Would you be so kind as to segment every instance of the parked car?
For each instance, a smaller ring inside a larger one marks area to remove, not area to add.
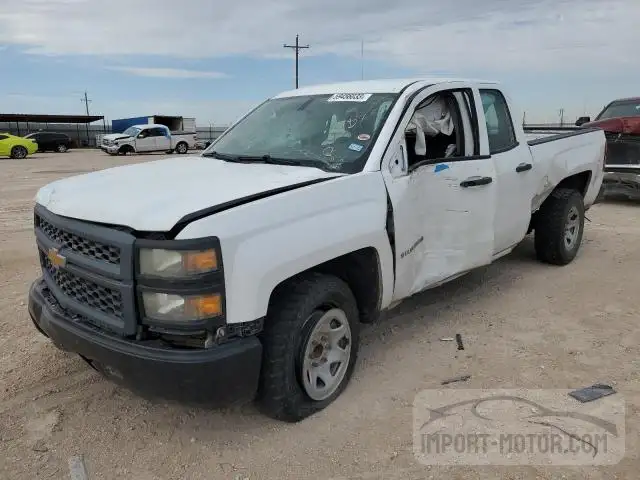
[[[122,134],[112,134],[104,135],[102,142],[101,149],[106,152],[112,155],[124,155],[136,153],[163,152],[175,152],[181,154],[186,154],[188,150],[196,148],[196,133],[190,132],[171,132],[168,127],[158,124],[144,124],[129,127]]]
[[[15,159],[23,159],[37,151],[38,146],[32,139],[28,139],[21,137],[12,135],[8,133],[0,133],[0,157],[5,156]]]
[[[592,122],[590,117],[580,117],[575,125],[590,128],[598,127],[604,130],[607,141],[607,150],[603,188],[604,195],[621,195],[640,200],[640,97],[615,100],[607,105],[596,117]]]
[[[69,136],[63,133],[49,132],[35,132],[25,136],[25,138],[33,139],[38,145],[38,150],[43,152],[48,151],[63,153],[67,152],[72,147],[72,142]]]
[[[508,254],[532,231],[538,260],[548,264],[567,265],[575,259],[581,244],[586,210],[593,205],[602,182],[605,139],[601,129],[586,129],[527,141],[509,96],[498,83],[424,78],[418,81],[384,80],[314,86],[286,92],[269,99],[237,122],[200,155],[118,167],[56,181],[39,189],[33,216],[42,276],[30,287],[28,307],[35,326],[61,348],[79,354],[99,371],[140,394],[217,405],[255,398],[265,414],[287,421],[298,421],[328,406],[345,390],[356,364],[361,323],[371,323],[407,297],[449,281]]]

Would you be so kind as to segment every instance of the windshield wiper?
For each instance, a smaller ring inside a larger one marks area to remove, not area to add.
[[[211,152],[203,153],[202,156],[217,158],[224,161],[240,163],[262,163],[275,165],[300,166],[317,168],[324,170],[326,166],[324,162],[318,161],[301,159],[297,160],[275,157],[268,154],[262,155],[233,155],[223,154],[213,151]]]
[[[206,152],[202,154],[202,156],[207,157],[217,158],[218,159],[228,161],[236,161],[238,156],[222,154],[215,151],[210,151],[212,152]]]

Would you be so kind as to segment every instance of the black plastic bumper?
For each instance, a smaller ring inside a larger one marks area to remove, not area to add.
[[[79,354],[92,363],[111,380],[146,398],[172,400],[184,403],[203,404],[210,406],[226,406],[251,400],[255,395],[259,378],[263,346],[255,336],[236,340],[204,350],[187,350],[146,346],[141,343],[113,336],[71,319],[58,305],[53,303],[45,292],[46,286],[42,280],[38,280],[30,287],[28,309],[37,330],[50,338],[59,349]]]

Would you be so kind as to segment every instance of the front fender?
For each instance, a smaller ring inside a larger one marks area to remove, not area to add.
[[[387,206],[386,190],[380,172],[368,172],[338,178],[267,197],[196,221],[184,228],[176,238],[197,238],[214,235],[220,238],[225,274],[227,321],[231,323],[251,321],[266,316],[270,295],[277,285],[297,274],[327,261],[363,248],[372,247],[376,249],[380,264],[382,283],[382,307],[390,303],[393,287],[393,267],[392,252],[385,229]]]

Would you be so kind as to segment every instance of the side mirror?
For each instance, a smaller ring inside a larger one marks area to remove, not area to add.
[[[577,121],[575,123],[576,126],[581,126],[586,123],[590,122],[591,120],[589,116],[581,116],[583,117],[579,117]]]

